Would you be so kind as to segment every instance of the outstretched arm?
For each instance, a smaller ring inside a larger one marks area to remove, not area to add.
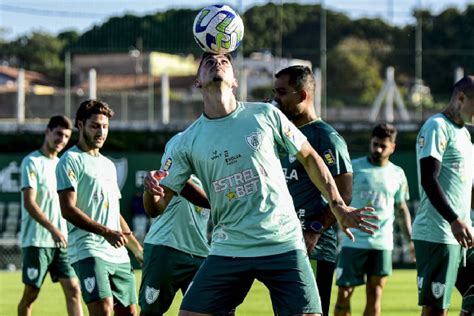
[[[368,207],[357,209],[347,206],[343,200],[337,188],[334,180],[327,167],[321,158],[308,142],[305,142],[297,155],[297,158],[304,167],[312,181],[328,201],[332,211],[340,224],[342,229],[352,241],[354,237],[348,228],[353,227],[373,235],[373,230],[378,228],[377,226],[367,221],[367,219],[375,219],[378,217],[374,215],[363,214],[364,211],[373,211],[373,209]]]

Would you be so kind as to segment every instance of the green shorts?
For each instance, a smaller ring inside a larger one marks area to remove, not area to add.
[[[142,312],[157,315],[162,315],[168,310],[172,302],[177,291],[181,289],[183,296],[194,276],[206,258],[202,257],[197,257],[166,246],[149,244],[145,243],[144,250],[144,263],[142,273],[142,278],[139,295],[139,303]]]
[[[44,248],[31,246],[29,247],[22,248],[22,279],[23,283],[39,289],[43,283],[47,273],[49,270],[52,281],[57,282],[60,278],[68,279],[76,277],[75,273],[70,264],[66,249],[60,248]]]
[[[336,285],[342,287],[351,287],[365,284],[365,275],[370,276],[388,276],[392,274],[392,250],[387,250],[365,249],[346,247],[343,246],[337,261],[336,274]]]
[[[80,280],[82,296],[86,304],[109,297],[116,299],[125,307],[137,303],[134,273],[130,263],[124,263],[118,264],[108,262],[96,257],[89,257],[74,263],[73,266]]]
[[[429,306],[441,309],[448,309],[450,305],[450,299],[455,282],[459,267],[461,255],[461,249],[460,245],[435,243],[424,241],[414,240],[416,258],[418,293],[418,304],[421,306]]]
[[[462,262],[459,269],[457,277],[456,286],[463,298],[462,305],[462,311],[466,312],[474,313],[474,248],[470,248],[467,252],[466,259],[466,267]]]
[[[263,283],[269,290],[275,315],[288,315],[308,313],[321,313],[321,305],[316,284],[308,258],[305,251],[298,251],[294,250],[283,254],[259,257],[228,257],[211,255],[204,262],[194,279],[184,297],[181,306],[181,310],[217,315],[227,315],[242,303],[252,284],[255,279]]]

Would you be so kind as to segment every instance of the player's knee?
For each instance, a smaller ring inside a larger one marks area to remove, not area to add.
[[[353,293],[354,289],[353,287],[339,287],[338,294],[338,301],[345,301],[343,302],[349,301]]]
[[[35,288],[27,285],[25,288],[22,299],[22,303],[26,305],[29,305],[33,303],[37,298],[39,294],[40,289]]]

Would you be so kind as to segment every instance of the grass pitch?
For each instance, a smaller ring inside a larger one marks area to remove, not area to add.
[[[382,314],[390,316],[405,316],[420,315],[420,309],[417,305],[416,270],[394,270],[394,274],[388,280],[384,293],[382,305]],[[38,299],[33,306],[33,316],[63,316],[67,315],[64,297],[59,284],[53,284],[48,276],[42,288]],[[0,273],[0,316],[11,316],[16,315],[16,308],[22,294],[23,288],[20,272],[1,272]],[[237,310],[237,315],[245,315],[249,316],[260,315],[273,315],[268,290],[259,282],[255,282],[245,301]],[[365,303],[365,291],[364,287],[357,287],[351,301],[353,315],[362,315]],[[461,303],[461,297],[455,289],[452,298],[450,315],[458,315]],[[166,315],[177,315],[182,294],[178,294],[170,310]],[[331,314],[332,314],[337,293],[337,287],[333,285],[333,293],[331,301]],[[137,271],[136,275],[138,284],[141,277],[141,271]],[[88,310],[84,305],[85,316]]]

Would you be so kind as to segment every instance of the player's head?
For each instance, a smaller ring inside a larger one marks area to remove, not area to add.
[[[313,108],[313,97],[316,84],[311,70],[309,67],[300,65],[294,65],[283,69],[276,73],[273,91],[275,100],[278,104],[281,110],[292,120],[303,112]]]
[[[57,115],[50,118],[47,127],[45,131],[45,139],[44,144],[45,148],[48,152],[57,154],[62,151],[67,144],[71,136],[72,132],[72,124],[69,118],[65,116],[61,115]]]
[[[89,149],[101,149],[108,135],[109,120],[114,114],[113,110],[109,106],[108,104],[102,101],[90,99],[81,103],[76,114],[75,126],[80,130],[80,137],[79,142],[83,142]]]
[[[391,124],[386,123],[382,123],[375,126],[372,132],[370,144],[371,162],[378,164],[382,164],[386,162],[394,151],[396,146],[395,144],[397,133],[396,128]]]
[[[229,54],[214,54],[206,52],[202,56],[200,62],[197,73],[197,77],[195,81],[195,86],[198,88],[205,88],[211,85],[219,84],[224,82],[229,88],[234,88],[238,86],[237,81],[235,78],[234,73],[232,61],[232,56]]]
[[[451,103],[459,108],[461,118],[464,123],[470,124],[474,124],[474,76],[466,76],[455,83],[452,96]]]

